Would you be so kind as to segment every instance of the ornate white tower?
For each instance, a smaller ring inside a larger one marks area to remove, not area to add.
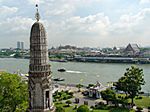
[[[30,56],[29,75],[29,108],[30,112],[43,112],[51,110],[53,110],[52,91],[51,73],[49,61],[48,54],[47,42],[46,33],[45,29],[42,23],[39,22],[40,16],[38,10],[38,5],[37,6],[36,4],[37,10],[35,17],[37,21],[33,24],[31,29],[30,36]]]

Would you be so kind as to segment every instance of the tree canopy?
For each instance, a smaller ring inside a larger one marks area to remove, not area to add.
[[[87,105],[83,105],[79,106],[79,108],[77,110],[77,112],[90,112],[90,111]]]
[[[56,106],[56,112],[65,112],[65,110],[62,106],[58,106],[57,108]]]
[[[101,95],[104,101],[105,100],[107,101],[107,105],[109,101],[113,101],[116,100],[116,95],[114,91],[110,89],[105,89],[107,90],[101,91]]]
[[[132,102],[132,104],[134,103],[133,99],[136,97],[141,90],[141,86],[145,84],[144,77],[143,79],[144,74],[143,73],[143,69],[137,68],[139,67],[131,66],[131,68],[127,68],[125,74],[124,72],[124,76],[121,77],[118,81],[117,83],[116,81],[116,89],[122,91],[124,91],[129,98],[131,98]]]
[[[18,74],[13,74],[2,72],[4,73],[0,73],[0,111],[5,112],[10,112],[21,111],[25,111],[27,109],[28,103],[28,90],[27,92],[28,88],[26,82],[22,81],[20,76],[16,75]]]

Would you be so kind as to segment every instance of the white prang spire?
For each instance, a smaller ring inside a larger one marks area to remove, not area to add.
[[[36,7],[37,11],[35,15],[35,17],[37,21],[37,23],[40,19],[40,15],[38,11],[38,4],[36,4]]]

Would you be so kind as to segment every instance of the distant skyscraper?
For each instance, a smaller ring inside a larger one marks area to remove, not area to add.
[[[24,42],[22,42],[18,41],[17,44],[17,49],[23,50],[24,48]]]
[[[19,40],[17,43],[17,49],[20,49],[20,45],[21,47]]]
[[[24,42],[19,42],[21,43],[21,47],[20,47],[23,51],[24,47]]]
[[[51,73],[49,61],[48,54],[47,42],[46,33],[45,29],[42,23],[39,22],[40,16],[39,18],[38,7],[37,9],[36,17],[37,21],[32,26],[30,34],[30,56],[29,75],[29,96],[29,108],[30,112],[46,112],[53,111],[52,90]]]

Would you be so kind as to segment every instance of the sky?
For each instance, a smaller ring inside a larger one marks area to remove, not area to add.
[[[29,48],[29,43],[31,26],[35,21],[35,13],[36,11],[35,4],[39,4],[39,12],[41,17],[40,21],[45,27],[47,32],[48,44],[49,48],[53,46],[67,45],[71,45],[81,47],[100,47],[100,48],[117,46],[116,47],[128,46],[126,45],[130,43],[135,43],[141,46],[150,46],[150,0],[0,0],[0,48],[8,48],[13,47],[14,49],[17,45],[17,41],[23,41],[25,45],[25,48]]]

